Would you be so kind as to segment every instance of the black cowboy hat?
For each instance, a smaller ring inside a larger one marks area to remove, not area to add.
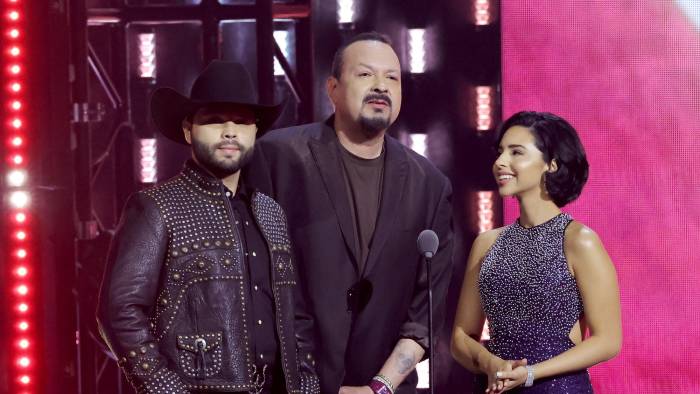
[[[255,113],[258,130],[258,135],[270,128],[282,111],[283,103],[275,105],[265,105],[258,103],[257,96],[251,77],[243,65],[239,63],[214,60],[209,64],[195,80],[189,98],[168,87],[160,88],[154,91],[150,102],[152,118],[160,132],[170,139],[179,143],[186,144],[182,128],[182,120],[200,108],[207,105],[242,105],[248,107]]]

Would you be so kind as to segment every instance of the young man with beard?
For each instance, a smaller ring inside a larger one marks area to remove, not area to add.
[[[327,79],[327,91],[336,111],[327,121],[270,132],[258,142],[254,161],[259,162],[249,177],[256,185],[273,196],[287,212],[306,310],[314,317],[317,364],[323,394],[361,393],[415,393],[417,380],[414,368],[428,350],[428,294],[426,268],[416,248],[416,238],[423,229],[433,229],[440,238],[439,248],[432,262],[433,295],[437,301],[434,315],[437,329],[443,320],[444,302],[451,272],[452,239],[451,220],[451,187],[447,178],[429,162],[388,135],[387,130],[396,119],[401,107],[401,67],[397,56],[386,37],[376,33],[364,33],[353,38],[336,52],[331,76]]]
[[[139,393],[236,392],[267,393],[318,393],[318,385],[305,334],[296,330],[293,291],[296,276],[284,212],[274,200],[239,181],[241,173],[250,162],[257,133],[266,131],[279,115],[281,106],[258,105],[250,76],[241,64],[215,61],[198,76],[188,98],[169,88],[155,90],[151,103],[153,119],[161,132],[174,141],[192,146],[192,156],[179,175],[155,187],[136,193],[129,200],[112,244],[100,294],[98,320],[101,332],[128,378]]]

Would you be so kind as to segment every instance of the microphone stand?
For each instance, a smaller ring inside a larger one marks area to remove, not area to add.
[[[428,320],[429,342],[429,386],[430,394],[435,394],[434,385],[435,385],[434,370],[435,366],[433,332],[433,311],[432,288],[431,261],[434,253],[426,252],[424,255],[424,259],[426,263],[427,267],[428,302],[429,303]]]

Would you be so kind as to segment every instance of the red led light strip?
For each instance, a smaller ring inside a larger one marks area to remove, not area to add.
[[[7,260],[9,295],[6,305],[8,309],[7,314],[10,321],[11,345],[7,353],[10,358],[10,383],[15,393],[29,393],[37,390],[34,364],[36,351],[35,346],[34,328],[35,324],[34,301],[33,266],[34,257],[30,245],[32,234],[29,224],[31,220],[30,203],[30,193],[28,188],[27,123],[25,103],[27,78],[25,66],[25,48],[23,44],[25,30],[24,5],[27,0],[4,0],[3,24],[4,34],[1,72],[5,87],[5,103],[3,127],[7,154],[5,169],[6,194],[4,202],[9,205],[5,219],[7,223],[8,237],[5,250],[9,255]]]

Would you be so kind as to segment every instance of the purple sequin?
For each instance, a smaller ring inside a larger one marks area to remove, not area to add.
[[[531,228],[524,228],[517,221],[503,230],[487,254],[482,264],[478,281],[482,306],[488,320],[491,339],[487,346],[492,353],[506,360],[517,360],[526,358],[531,365],[547,360],[573,347],[569,334],[573,326],[582,317],[583,305],[576,282],[568,268],[563,246],[565,229],[573,218],[563,212],[546,222]],[[548,378],[535,380],[535,384],[529,388],[520,387],[512,393],[593,393],[587,370],[583,370]]]

